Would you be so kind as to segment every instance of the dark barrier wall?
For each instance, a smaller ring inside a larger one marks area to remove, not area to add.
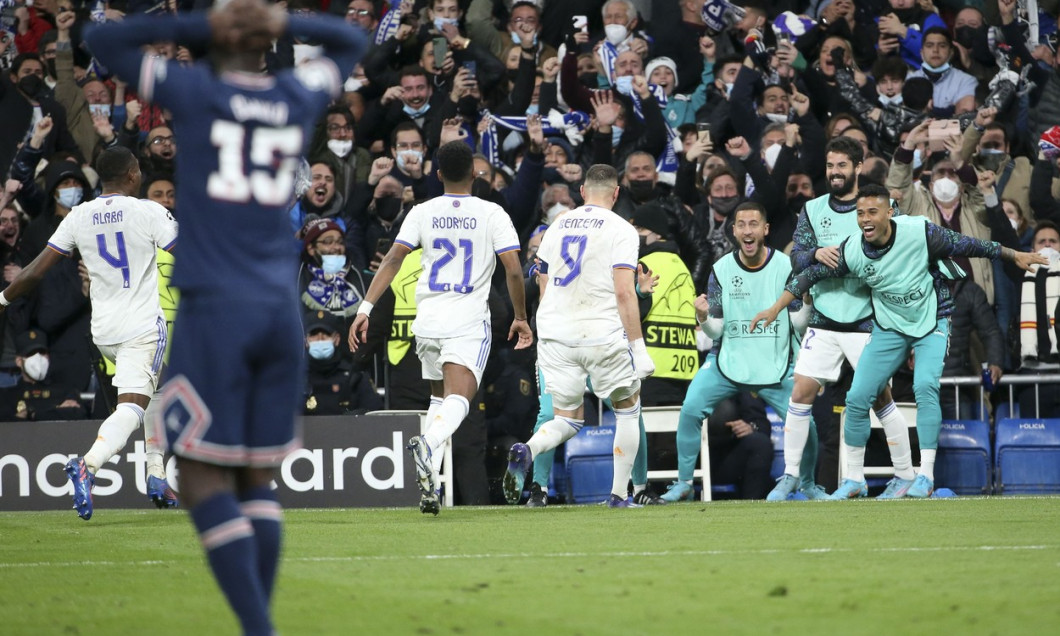
[[[354,507],[415,506],[419,500],[414,467],[404,449],[405,442],[419,431],[419,417],[401,416],[318,417],[304,418],[303,448],[287,457],[277,474],[276,486],[284,507]],[[68,460],[87,450],[94,440],[99,426],[99,421],[0,423],[0,511],[31,510],[57,510],[71,508],[72,488],[62,468]],[[146,496],[145,458],[143,436],[141,429],[135,432],[126,448],[98,472],[93,493],[96,515],[108,509],[153,507]],[[179,473],[171,456],[167,456],[167,470],[172,484],[179,490]]]

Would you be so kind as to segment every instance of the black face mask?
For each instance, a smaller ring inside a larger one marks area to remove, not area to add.
[[[629,187],[630,193],[634,200],[640,202],[650,199],[654,193],[654,183],[650,180],[629,180]]]
[[[394,221],[401,212],[402,202],[400,198],[393,197],[375,198],[374,203],[376,216],[381,220],[389,223]]]
[[[797,213],[801,211],[803,207],[811,198],[805,195],[800,194],[788,199],[788,206],[790,211]]]
[[[639,253],[644,254],[648,245],[647,240],[647,236],[640,235],[639,238]]]
[[[25,95],[31,99],[37,97],[43,89],[45,85],[43,80],[39,75],[31,74],[19,79],[16,87]]]
[[[735,195],[734,196],[724,197],[712,197],[710,204],[713,209],[718,213],[726,217],[731,216],[736,207],[742,202],[741,196]]]
[[[587,87],[595,89],[599,88],[599,84],[596,72],[586,72],[588,73],[583,73],[578,76],[580,83]]]
[[[490,183],[484,179],[480,178],[475,178],[472,184],[471,193],[475,197],[483,199],[490,200],[492,196],[492,187]]]

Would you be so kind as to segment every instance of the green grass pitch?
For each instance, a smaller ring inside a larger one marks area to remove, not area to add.
[[[759,503],[739,502],[689,503],[632,510],[610,510],[600,506],[577,506],[444,509],[436,519],[412,509],[288,510],[284,554],[273,607],[277,627],[282,634],[940,634],[1060,634],[1060,498],[961,498],[952,500]],[[0,514],[0,634],[165,634],[202,636],[235,633],[238,627],[210,576],[185,512],[97,510],[92,522],[81,522],[72,511]]]

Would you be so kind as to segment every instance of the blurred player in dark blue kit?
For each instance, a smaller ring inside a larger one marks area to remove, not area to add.
[[[304,374],[304,355],[297,295],[297,256],[291,249],[286,211],[294,188],[294,173],[313,124],[336,95],[366,46],[365,33],[340,19],[292,17],[261,0],[232,0],[209,11],[180,16],[135,18],[99,26],[84,36],[94,55],[118,76],[137,85],[140,98],[171,110],[182,148],[176,160],[181,241],[172,282],[182,293],[175,329],[169,380],[162,392],[161,419],[180,470],[181,496],[187,503],[214,575],[247,634],[273,634],[269,605],[280,552],[282,511],[269,485],[275,468],[300,441],[295,425]],[[297,69],[263,76],[264,53],[285,33],[323,44],[325,55]],[[188,46],[209,44],[211,56],[190,66],[142,55],[141,46],[170,39]]]

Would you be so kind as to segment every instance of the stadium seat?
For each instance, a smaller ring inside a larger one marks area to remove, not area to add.
[[[454,505],[454,491],[452,478],[453,470],[452,443],[446,443],[442,466],[439,472],[437,487],[442,491],[442,503],[449,508]],[[380,410],[368,412],[367,415],[378,416],[403,415],[414,415],[420,417],[420,434],[425,433],[427,425],[426,418],[427,411],[409,410]]]
[[[779,479],[784,473],[785,468],[784,453],[784,422],[780,417],[771,407],[766,406],[766,414],[771,426],[771,439],[774,449],[774,455],[770,473],[771,478],[775,480]]]
[[[996,469],[996,492],[1001,495],[1060,493],[1060,419],[1005,419],[997,421],[995,447]]]
[[[710,460],[707,433],[704,425],[701,437],[700,460],[700,467],[693,472],[693,479],[700,479],[704,483],[699,495],[702,501],[710,501],[713,493],[736,493],[736,486],[729,484],[712,484],[710,476]],[[642,412],[646,433],[671,433],[676,435],[680,412],[680,406],[666,406],[664,407],[643,407]],[[677,470],[648,470],[648,480],[676,480],[678,475]]]
[[[611,492],[613,477],[613,447],[615,432],[615,426],[586,426],[565,443],[564,460],[567,482],[566,492],[568,503],[598,503],[606,500]]]
[[[1014,403],[1011,409],[1008,401],[1006,398],[998,407],[995,416],[995,422],[999,422],[1004,419],[1016,418],[1020,418],[1020,410],[1018,401]]]
[[[992,489],[992,472],[989,423],[979,420],[945,420],[942,424],[939,436],[935,468],[935,483],[948,488],[958,495],[989,495]]]

